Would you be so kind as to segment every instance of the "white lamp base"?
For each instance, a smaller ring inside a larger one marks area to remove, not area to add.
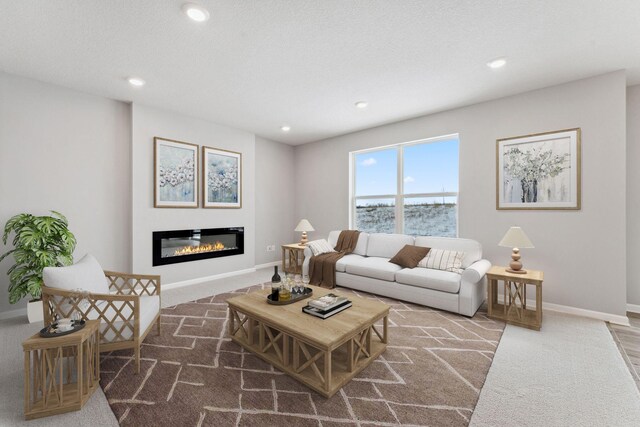
[[[298,243],[302,246],[305,246],[308,242],[307,233],[303,231],[302,234],[301,241]]]

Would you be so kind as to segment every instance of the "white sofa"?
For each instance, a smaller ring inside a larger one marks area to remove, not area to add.
[[[486,273],[491,266],[490,262],[482,257],[482,248],[479,242],[470,239],[422,236],[415,237],[401,234],[360,233],[356,248],[352,254],[346,255],[336,263],[336,285],[341,286],[436,308],[472,317],[485,299],[486,291]],[[407,244],[432,248],[461,251],[465,254],[462,260],[462,274],[418,267],[412,269],[403,268],[388,261]],[[305,248],[304,253],[303,274],[308,274],[309,262],[312,255],[310,248]],[[336,246],[340,231],[331,231],[327,239],[332,247]]]

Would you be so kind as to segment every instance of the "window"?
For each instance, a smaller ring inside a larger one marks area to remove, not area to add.
[[[415,235],[425,235],[457,237],[458,177],[458,136],[454,135],[445,137],[422,140],[375,149],[355,152],[351,152],[351,213],[350,224],[352,228],[367,232],[400,233]]]

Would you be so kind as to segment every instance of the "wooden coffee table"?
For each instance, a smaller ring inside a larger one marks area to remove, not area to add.
[[[327,319],[322,319],[303,313],[301,309],[309,300],[304,300],[288,305],[271,305],[265,300],[270,291],[266,289],[227,299],[229,310],[228,332],[232,340],[254,354],[326,397],[330,397],[386,350],[388,338],[388,322],[389,306],[378,301],[347,295],[353,306]],[[341,294],[338,291],[312,287],[314,299],[331,292]],[[376,326],[377,321],[383,324]]]

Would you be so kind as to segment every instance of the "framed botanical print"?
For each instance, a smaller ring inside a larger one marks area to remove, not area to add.
[[[230,151],[202,146],[203,164],[203,180],[202,184],[203,192],[203,208],[242,208],[242,154],[237,152]]]
[[[199,207],[198,192],[198,178],[199,152],[198,145],[158,137],[154,137],[154,208],[195,208]]]
[[[579,210],[581,206],[581,132],[579,128],[501,139],[497,139],[497,209],[510,209]]]

